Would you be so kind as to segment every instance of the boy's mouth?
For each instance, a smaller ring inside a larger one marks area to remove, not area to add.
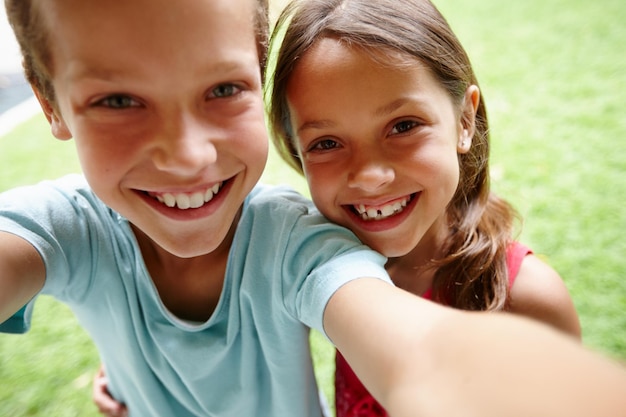
[[[149,195],[170,208],[176,207],[179,209],[185,210],[191,208],[193,209],[202,207],[205,204],[211,201],[218,193],[224,183],[218,183],[202,191],[198,191],[193,193],[162,193],[164,194],[149,193]]]
[[[394,202],[380,206],[369,206],[362,204],[352,206],[352,208],[358,215],[362,219],[368,221],[374,221],[386,219],[403,211],[404,209],[411,201],[414,198],[415,194],[410,195],[405,197],[394,201]]]

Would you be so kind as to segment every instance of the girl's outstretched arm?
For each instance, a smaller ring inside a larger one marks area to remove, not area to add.
[[[327,334],[346,358],[361,380],[392,416],[473,416],[488,417],[541,415],[546,417],[579,416],[609,417],[626,416],[626,369],[608,359],[587,350],[571,338],[545,325],[512,314],[464,312],[434,304],[377,280],[364,278],[347,283],[330,299],[325,312],[324,323]]]
[[[42,258],[32,245],[25,240],[15,235],[0,231],[0,323],[4,322],[29,301],[43,286],[45,279],[45,268]]]

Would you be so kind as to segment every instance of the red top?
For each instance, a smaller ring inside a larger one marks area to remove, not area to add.
[[[388,417],[388,415],[381,405],[373,398],[359,380],[341,354],[337,350],[336,355],[335,390],[336,417]],[[507,248],[507,263],[509,278],[509,287],[512,286],[521,266],[524,257],[532,252],[529,248],[518,242],[515,242]],[[430,300],[432,291],[429,289],[421,296]]]

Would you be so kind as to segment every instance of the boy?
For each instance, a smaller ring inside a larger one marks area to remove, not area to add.
[[[268,144],[264,121],[260,62],[264,57],[267,32],[266,7],[253,0],[172,2],[148,0],[118,2],[34,0],[30,17],[19,23],[17,9],[28,10],[24,2],[8,3],[10,18],[25,52],[28,74],[56,139],[74,139],[85,178],[73,177],[4,193],[0,205],[1,322],[42,290],[68,304],[92,337],[107,368],[112,395],[127,404],[131,414],[156,416],[215,415],[286,415],[321,415],[309,353],[307,324],[320,328],[325,300],[343,283],[364,274],[347,271],[353,257],[382,264],[381,257],[364,250],[351,235],[328,224],[321,216],[306,213],[310,206],[294,194],[255,187],[266,162]],[[344,265],[324,264],[332,257],[320,253],[322,242],[333,257],[343,252]],[[42,33],[43,41],[24,47],[33,33]],[[274,266],[267,248],[294,251],[276,255]],[[330,267],[341,280],[322,280]],[[383,271],[374,269],[367,275],[385,277]]]
[[[328,334],[370,390],[393,415],[414,415],[431,401],[442,402],[439,394],[417,399],[414,393],[442,387],[432,375],[449,375],[440,365],[464,368],[440,353],[437,334],[473,323],[475,319],[430,305],[389,285],[382,257],[366,249],[347,231],[330,224],[302,198],[286,190],[256,186],[267,157],[260,70],[265,54],[266,7],[249,0],[176,1],[142,0],[103,3],[95,0],[35,0],[31,6],[22,0],[7,1],[8,13],[22,47],[28,77],[58,140],[74,139],[85,177],[68,177],[0,195],[0,321],[4,321],[41,291],[68,303],[95,341],[105,366],[112,396],[128,405],[131,415],[161,416],[212,415],[317,416],[321,414],[308,348],[308,325]],[[537,340],[555,341],[563,356],[578,358],[577,348],[548,333],[538,332]],[[465,380],[462,372],[437,393],[459,392]],[[410,315],[422,319],[423,326],[403,324]],[[416,386],[429,380],[435,383],[417,391]],[[487,328],[502,332],[509,324]],[[425,343],[432,332],[435,342]],[[504,358],[494,356],[494,366]],[[582,363],[598,365],[594,359]]]

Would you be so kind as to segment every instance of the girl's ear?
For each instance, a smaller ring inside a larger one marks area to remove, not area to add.
[[[475,85],[470,85],[466,91],[461,111],[460,130],[459,139],[457,145],[457,152],[463,154],[468,152],[472,144],[472,139],[474,135],[476,123],[475,124],[477,110],[480,100],[480,93],[479,88]]]
[[[54,137],[60,140],[68,140],[72,138],[72,135],[60,114],[56,108],[50,102],[36,87],[32,87],[33,91],[43,111],[46,118],[50,124],[52,133]]]

